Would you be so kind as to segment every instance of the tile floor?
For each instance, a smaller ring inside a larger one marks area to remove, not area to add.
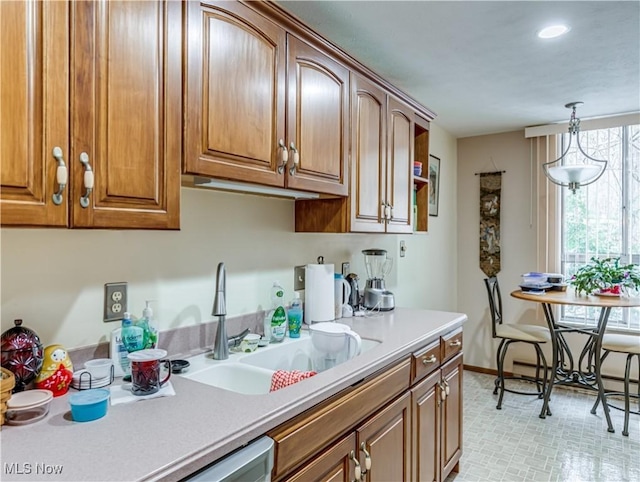
[[[554,388],[550,404],[553,415],[542,420],[538,416],[543,402],[535,397],[505,393],[501,410],[496,410],[497,396],[493,394],[495,376],[464,371],[463,455],[460,464],[460,473],[450,475],[445,482],[508,481],[602,482],[640,481],[640,416],[631,414],[628,437],[622,436],[623,411],[610,410],[615,433],[607,433],[605,417],[600,406],[595,416],[589,413],[595,398],[593,394],[566,388]]]

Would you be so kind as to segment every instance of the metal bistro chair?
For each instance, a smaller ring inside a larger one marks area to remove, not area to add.
[[[541,348],[541,344],[552,341],[548,328],[536,325],[525,325],[503,324],[503,315],[502,302],[499,284],[496,276],[484,279],[488,295],[492,322],[492,334],[493,338],[501,339],[496,355],[496,359],[498,371],[498,376],[495,381],[494,394],[500,393],[496,408],[501,409],[502,402],[505,391],[523,395],[535,395],[543,399],[546,387],[548,370],[546,360]],[[533,345],[536,351],[536,373],[535,378],[515,375],[509,376],[504,376],[504,360],[509,347],[513,343],[525,343]],[[536,391],[532,392],[506,388],[504,380],[517,380],[535,383]],[[550,410],[547,415],[551,415]]]
[[[611,352],[627,354],[626,361],[624,383],[624,393],[614,392],[606,393],[604,397],[624,395],[624,410],[617,406],[607,402],[608,406],[625,412],[624,423],[622,434],[628,436],[629,417],[630,413],[640,414],[640,382],[638,385],[638,394],[630,394],[630,376],[631,362],[634,356],[638,357],[639,370],[640,368],[640,337],[635,335],[615,334],[608,334],[604,333],[602,341],[602,351],[601,364]],[[630,410],[630,398],[637,398],[638,410]],[[591,414],[595,414],[600,400],[599,396],[591,410]]]

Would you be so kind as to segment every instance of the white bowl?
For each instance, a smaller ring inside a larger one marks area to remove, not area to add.
[[[85,362],[85,369],[90,373],[93,380],[97,380],[105,378],[110,377],[111,373],[111,369],[113,365],[113,360],[106,358],[100,358],[94,359]]]

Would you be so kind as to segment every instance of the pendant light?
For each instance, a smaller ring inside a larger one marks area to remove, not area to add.
[[[576,107],[583,104],[583,102],[578,101],[566,104],[565,107],[573,110],[569,122],[568,132],[570,134],[566,149],[558,159],[543,164],[543,169],[544,173],[549,180],[555,184],[569,188],[574,194],[578,188],[592,183],[599,179],[605,171],[607,164],[607,160],[598,160],[588,155],[583,149],[580,143],[579,130],[580,132],[580,119],[576,117]],[[562,162],[571,147],[573,137],[575,137],[578,150],[581,155],[585,158],[582,163],[567,165]]]

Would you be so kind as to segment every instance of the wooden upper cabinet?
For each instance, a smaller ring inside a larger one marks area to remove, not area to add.
[[[385,190],[387,172],[385,167],[386,149],[386,95],[384,91],[372,83],[359,76],[352,74],[351,82],[352,130],[352,166],[350,231],[385,232],[384,216]]]
[[[412,232],[413,155],[414,127],[414,112],[369,81],[357,75],[352,75],[352,160],[351,231],[407,233]]]
[[[71,196],[72,222],[74,227],[161,228],[179,228],[181,133],[181,93],[182,71],[181,40],[182,24],[181,3],[172,1],[153,1],[117,2],[101,1],[72,2],[74,24],[71,47],[72,119],[73,140],[71,161],[73,168]],[[82,159],[87,160],[95,180],[93,191],[87,196],[86,181],[88,169]],[[84,207],[80,198],[88,199],[88,207]]]
[[[59,163],[54,154],[54,148],[58,148],[61,160],[64,164],[59,173],[68,173],[70,160],[69,145],[69,59],[68,55],[69,7],[66,2],[42,2],[33,0],[24,2],[12,1],[0,1],[0,177],[1,181],[0,214],[2,225],[45,226],[68,226],[68,188],[60,189],[56,179]],[[53,197],[59,190],[61,194],[54,203]]]
[[[284,28],[242,3],[222,1],[188,2],[185,147],[184,173],[342,196],[348,195],[347,172],[348,166],[349,70],[314,47],[288,34]],[[294,166],[296,156],[300,161]]]
[[[289,148],[293,145],[299,154],[299,164],[293,169],[287,169],[287,186],[296,189],[346,196],[348,192],[347,173],[348,166],[349,90],[349,72],[347,68],[325,55],[315,48],[293,36],[288,35],[288,70],[287,139]]]
[[[413,229],[413,204],[412,200],[413,190],[414,135],[414,113],[409,108],[392,97],[388,97],[388,147],[386,168],[387,172],[386,201],[389,206],[389,217],[387,221],[387,232],[402,233],[410,233]]]
[[[168,1],[111,2],[103,0],[84,2],[0,2],[1,41],[0,47],[2,104],[0,108],[2,188],[2,225],[170,229],[179,227],[181,128],[181,64],[182,5],[178,2]],[[64,161],[68,180],[59,198],[53,199],[59,188],[56,174]],[[62,162],[54,158],[55,154],[61,153]]]
[[[194,174],[285,187],[284,168],[277,172],[283,155],[278,141],[285,143],[285,97],[286,33],[283,29],[239,2],[187,2],[187,26],[186,114],[184,172]]]

